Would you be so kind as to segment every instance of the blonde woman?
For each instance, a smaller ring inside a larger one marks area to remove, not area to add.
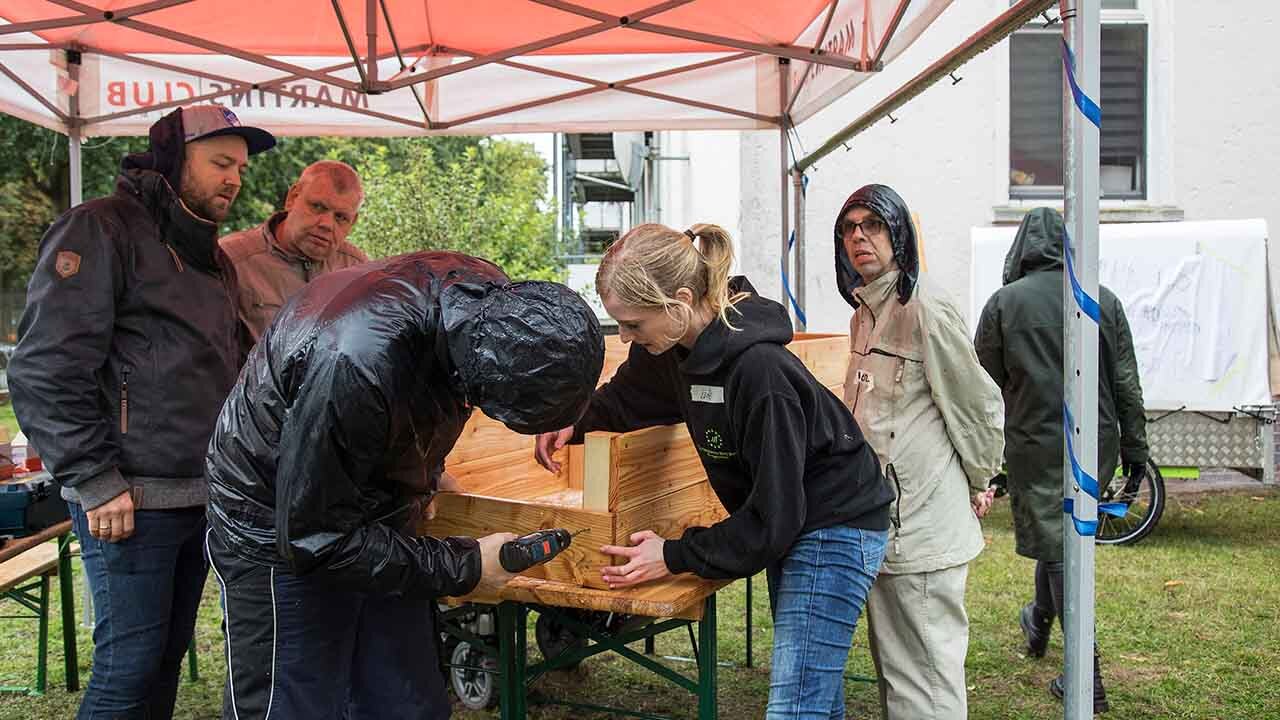
[[[549,469],[558,469],[550,453],[594,430],[626,431],[683,421],[691,434],[711,484],[730,516],[710,527],[689,528],[680,538],[663,538],[649,530],[632,534],[630,547],[605,546],[602,552],[629,559],[624,565],[602,569],[603,580],[616,589],[687,572],[706,578],[745,578],[767,569],[775,625],[768,718],[844,718],[843,672],[856,624],[883,557],[893,494],[881,475],[878,461],[842,401],[821,385],[785,346],[793,336],[785,308],[755,295],[744,277],[729,278],[734,253],[729,235],[715,225],[697,225],[683,232],[652,223],[635,227],[609,249],[598,270],[596,284],[607,312],[618,322],[621,338],[634,346],[612,380],[595,392],[584,416],[573,426],[537,437],[536,458]]]

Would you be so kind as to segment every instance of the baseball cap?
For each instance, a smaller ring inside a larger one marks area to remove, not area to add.
[[[249,156],[271,149],[276,143],[275,137],[267,131],[255,127],[243,126],[234,112],[224,107],[210,104],[186,106],[181,109],[185,143],[206,138],[227,135],[236,135],[246,140]]]

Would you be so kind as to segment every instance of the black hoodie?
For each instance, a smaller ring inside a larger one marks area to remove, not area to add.
[[[680,539],[665,543],[665,563],[672,573],[691,572],[703,578],[747,578],[784,557],[798,536],[814,530],[841,525],[880,531],[889,527],[888,507],[894,496],[881,475],[878,461],[843,402],[819,383],[786,345],[793,338],[790,322],[782,305],[752,294],[728,313],[736,331],[715,320],[701,334],[691,352],[678,346],[656,357],[635,344],[611,381],[597,390],[585,415],[575,428],[575,443],[588,431],[602,430],[620,432],[685,421],[713,489],[731,516],[708,528],[689,528]],[[754,290],[744,277],[731,279],[731,292]]]

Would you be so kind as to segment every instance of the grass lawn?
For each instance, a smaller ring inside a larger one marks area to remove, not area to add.
[[[1244,493],[1173,497],[1155,534],[1134,548],[1098,548],[1099,634],[1113,719],[1280,719],[1280,492],[1259,488]],[[968,669],[972,718],[1061,718],[1061,708],[1045,690],[1061,666],[1061,638],[1056,632],[1047,658],[1035,661],[1022,656],[1015,614],[1031,593],[1032,563],[1015,555],[1008,503],[1001,502],[985,524],[989,548],[971,567],[968,607],[972,625]],[[697,717],[691,696],[617,657],[589,659],[579,670],[544,679],[538,686],[549,695],[689,718]],[[767,693],[770,630],[762,577],[755,593],[756,668],[722,668],[719,677],[720,717],[732,720],[761,717]],[[201,664],[201,680],[181,684],[176,718],[219,718],[223,665],[216,590],[210,582],[202,608],[197,638]],[[43,698],[0,696],[0,719],[72,718],[79,698],[64,691],[57,602],[50,628],[50,692]],[[28,683],[34,674],[34,623],[7,619],[0,624],[0,684]],[[719,602],[721,660],[739,664],[744,659],[742,582],[722,591]],[[846,689],[849,718],[877,718],[875,687],[851,681]],[[849,674],[872,675],[864,628],[860,629],[848,666]],[[588,720],[604,716],[556,707],[533,707],[531,718]],[[672,633],[658,641],[659,655],[690,656],[686,634]],[[91,648],[89,633],[81,629],[79,647],[82,678],[87,680]],[[459,709],[454,716],[465,720],[497,716]],[[671,661],[670,665],[692,671],[691,666]]]
[[[0,427],[7,429],[9,437],[12,438],[16,436],[19,430],[18,425],[12,404],[6,401],[0,404]]]

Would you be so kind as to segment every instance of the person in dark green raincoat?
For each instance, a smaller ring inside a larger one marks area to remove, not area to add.
[[[1035,599],[1021,611],[1020,624],[1026,637],[1029,656],[1044,656],[1055,615],[1062,622],[1064,534],[1063,489],[1063,392],[1064,360],[1063,320],[1064,224],[1061,214],[1050,208],[1035,208],[1026,215],[1004,263],[1003,286],[988,300],[978,324],[974,345],[981,363],[1001,388],[1005,405],[1006,465],[1015,526],[1017,554],[1037,560]],[[1143,400],[1132,339],[1121,301],[1107,288],[1099,287],[1101,322],[1099,335],[1098,478],[1112,478],[1120,461],[1133,486],[1141,476],[1148,460]],[[1108,708],[1095,657],[1095,712]],[[1052,682],[1050,690],[1061,698],[1061,676]]]

